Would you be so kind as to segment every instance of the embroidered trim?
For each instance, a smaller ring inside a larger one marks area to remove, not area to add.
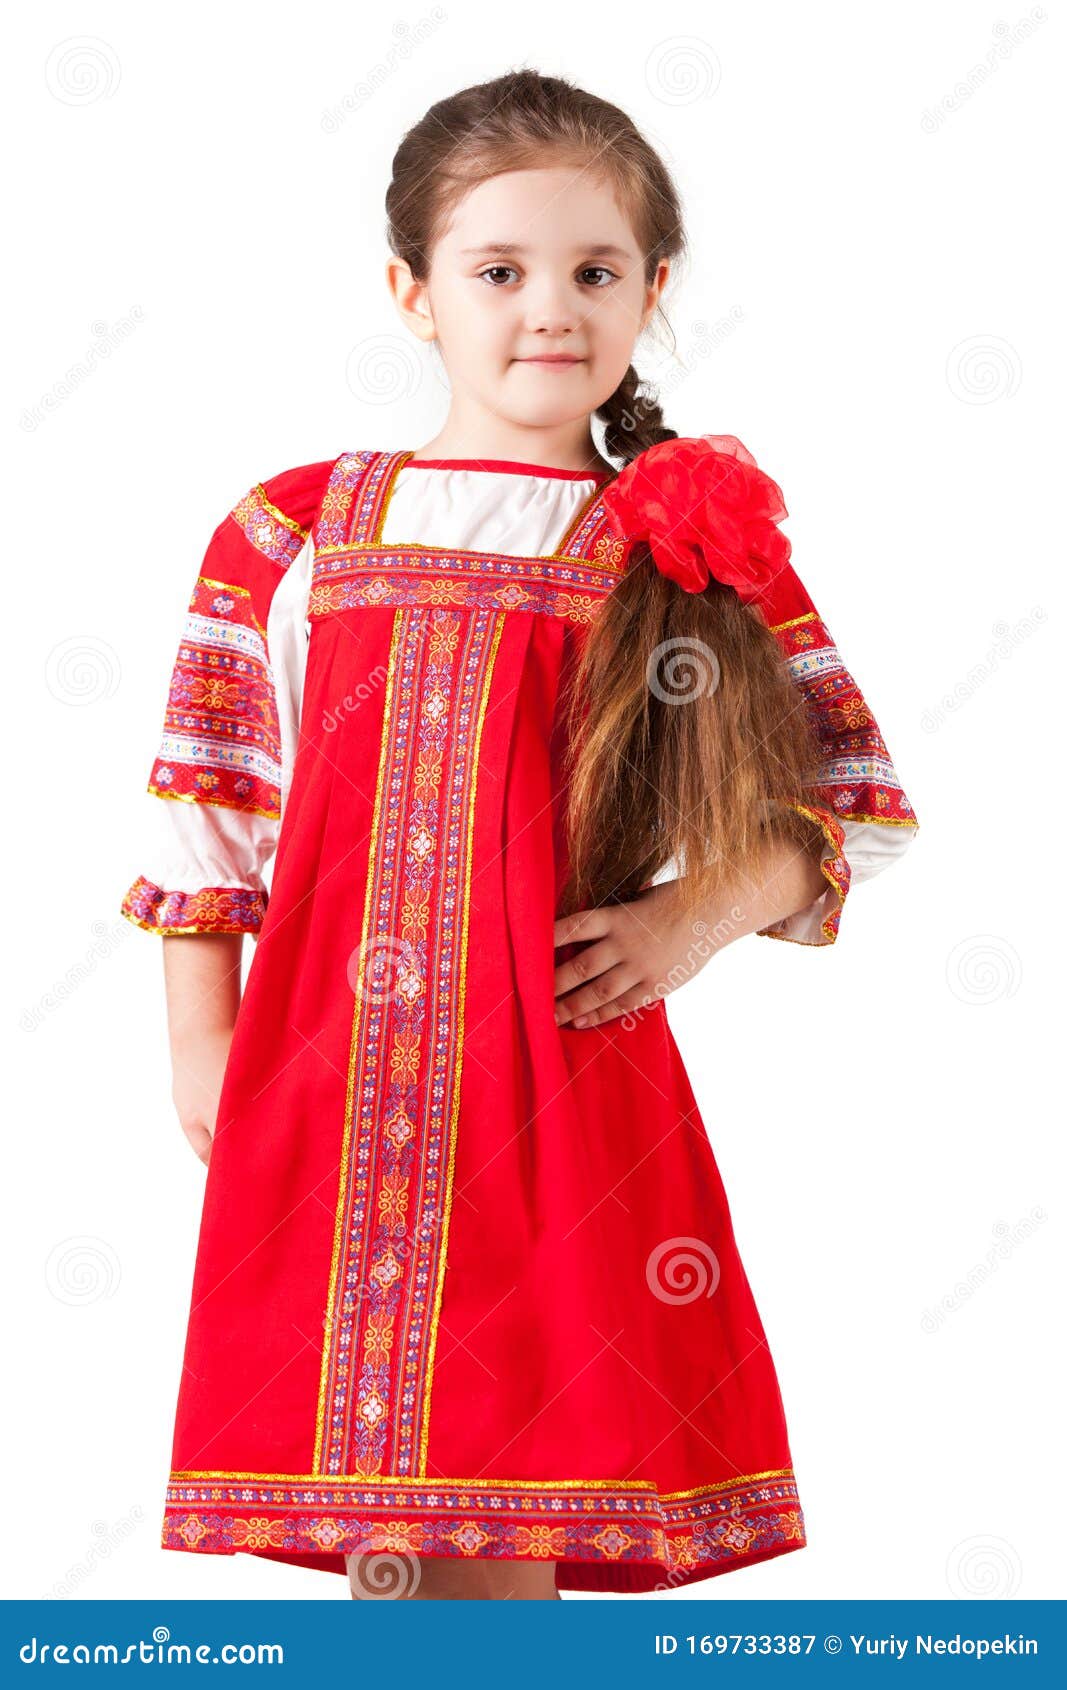
[[[758,935],[808,945],[831,944],[836,941],[842,912],[850,884],[851,870],[844,852],[845,834],[832,807],[816,806],[804,803],[793,803],[786,806],[819,825],[832,850],[832,856],[821,859],[821,872],[836,894],[838,902],[820,925],[822,940],[807,940],[795,938],[779,930],[788,918],[763,929],[757,930]]]
[[[121,904],[121,913],[135,925],[163,936],[193,933],[226,932],[259,933],[266,910],[266,896],[263,892],[241,887],[209,887],[192,892],[164,890],[144,876],[138,876],[126,893]]]
[[[314,547],[343,544],[348,533],[352,504],[371,465],[382,458],[382,453],[372,450],[341,454],[333,467],[312,530]]]
[[[661,1495],[648,1482],[418,1479],[239,1474],[173,1471],[166,1495],[162,1547],[203,1552],[270,1551],[338,1555],[355,1552],[584,1562],[615,1566],[656,1562],[666,1571],[692,1574],[702,1567],[717,1570],[806,1545],[804,1520],[791,1467]]]
[[[917,827],[919,822],[900,784],[879,727],[817,612],[809,612],[772,627],[785,656],[789,671],[807,704],[823,755],[816,779],[816,787],[825,793],[833,812],[842,819],[881,822]]]
[[[486,1499],[498,1493],[525,1492],[540,1494],[551,1500],[568,1491],[610,1492],[617,1496],[646,1493],[666,1502],[697,1498],[770,1479],[793,1479],[794,1469],[788,1466],[733,1477],[677,1491],[660,1491],[652,1480],[576,1479],[535,1480],[498,1478],[468,1478],[440,1475],[430,1477],[392,1474],[365,1476],[347,1474],[327,1477],[317,1473],[285,1473],[235,1469],[172,1469],[169,1484],[252,1481],[257,1485],[291,1486],[299,1499],[310,1486],[318,1494],[322,1489],[331,1493],[350,1487],[366,1495],[368,1500],[381,1499],[381,1487],[411,1495],[421,1491],[483,1493]]]
[[[250,543],[262,554],[285,568],[299,553],[308,533],[295,520],[289,517],[269,500],[262,484],[256,484],[233,509],[230,514],[242,529]]]
[[[199,803],[209,802],[213,807],[237,809],[240,813],[260,814],[268,819],[278,819],[276,810],[259,808],[253,805],[217,796],[206,798],[199,792],[178,792],[149,783],[146,789],[150,794],[163,799],[169,799],[182,802]],[[183,742],[175,742],[176,747]]]
[[[915,818],[898,818],[881,815],[870,815],[853,812],[842,818],[853,822],[903,827],[917,829],[919,824]]]
[[[581,624],[591,623],[599,604],[616,585],[617,576],[575,560],[555,564],[550,561],[427,548],[375,548],[371,551],[315,556],[307,615],[313,621],[356,607],[445,605],[472,610],[527,611],[559,616]]]
[[[425,1381],[416,1467],[417,1474],[427,1473],[430,1406],[452,1215],[459,1106],[465,1031],[466,985],[469,944],[471,880],[474,851],[474,831],[481,741],[499,645],[503,632],[503,617],[490,618],[485,631],[489,644],[476,712],[471,753],[470,795],[466,810],[466,836],[463,842],[463,877],[459,908],[459,919],[455,1036],[457,1053],[451,1102],[452,1124],[443,1187],[443,1202],[439,1247],[436,1260],[436,1284],[431,1290],[431,1309],[425,1365]],[[462,827],[462,817],[458,817],[456,832]]]
[[[397,611],[390,650],[353,1022],[313,1460],[317,1474],[416,1472],[424,1461],[437,1310],[445,1259],[462,1050],[466,916],[479,744],[469,725],[483,721],[503,619],[481,610],[469,619],[435,608]]]
[[[202,576],[196,582],[172,674],[161,743],[149,775],[148,790],[156,795],[216,804],[280,820],[281,744],[276,699],[264,633],[254,615],[249,589]]]

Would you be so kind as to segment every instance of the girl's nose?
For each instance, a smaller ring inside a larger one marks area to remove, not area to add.
[[[564,335],[576,328],[580,320],[581,313],[578,302],[566,297],[565,289],[557,284],[545,284],[541,288],[528,291],[524,299],[526,326],[529,331],[557,335]]]

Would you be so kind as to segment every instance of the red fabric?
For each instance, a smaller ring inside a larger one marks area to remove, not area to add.
[[[555,1026],[553,925],[563,879],[561,686],[584,634],[572,615],[454,604],[390,578],[385,547],[367,577],[381,601],[314,615],[294,783],[285,809],[271,893],[234,1032],[207,1177],[176,1423],[163,1543],[209,1554],[240,1550],[340,1573],[346,1551],[556,1559],[560,1587],[625,1591],[670,1588],[802,1547],[805,1540],[778,1383],[711,1146],[663,1005],[586,1030]],[[373,529],[392,459],[372,452],[337,461],[322,508],[351,535]],[[591,567],[615,556],[597,525],[583,539]]]
[[[336,457],[281,471],[261,483],[265,497],[305,535],[310,530],[321,505],[322,496],[337,459]]]
[[[657,568],[688,592],[703,591],[711,578],[735,589],[744,602],[752,602],[772,587],[776,575],[789,564],[791,544],[776,523],[788,514],[779,487],[757,465],[753,456],[734,435],[708,435],[696,438],[676,438],[658,443],[640,453],[605,491],[603,500],[615,533],[628,539],[647,541]]]

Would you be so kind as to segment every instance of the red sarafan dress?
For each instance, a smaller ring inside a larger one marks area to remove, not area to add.
[[[176,1551],[252,1554],[342,1573],[346,1552],[557,1561],[560,1587],[615,1592],[668,1589],[802,1548],[806,1538],[779,1387],[709,1140],[663,1005],[582,1029],[554,1023],[554,924],[566,869],[561,793],[564,683],[587,631],[634,550],[610,530],[600,496],[606,477],[503,461],[413,460],[411,452],[366,449],[291,470],[252,487],[214,531],[193,590],[149,787],[164,836],[123,899],[123,914],[155,934],[257,934],[228,1059],[204,1195],[162,1540]],[[825,889],[810,908],[766,930],[770,937],[831,944],[850,883],[888,864],[917,827],[876,725],[795,573],[784,570],[764,610],[817,727],[825,760],[806,806],[823,824]]]

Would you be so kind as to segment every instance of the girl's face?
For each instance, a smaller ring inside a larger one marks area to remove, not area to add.
[[[390,280],[400,312],[420,339],[439,339],[455,399],[468,414],[473,407],[518,426],[556,428],[588,416],[616,390],[631,362],[635,342],[651,316],[670,269],[663,260],[651,285],[644,282],[644,259],[634,235],[609,186],[589,166],[519,170],[491,177],[469,192],[433,250],[428,284],[416,284],[403,260],[390,261]]]

